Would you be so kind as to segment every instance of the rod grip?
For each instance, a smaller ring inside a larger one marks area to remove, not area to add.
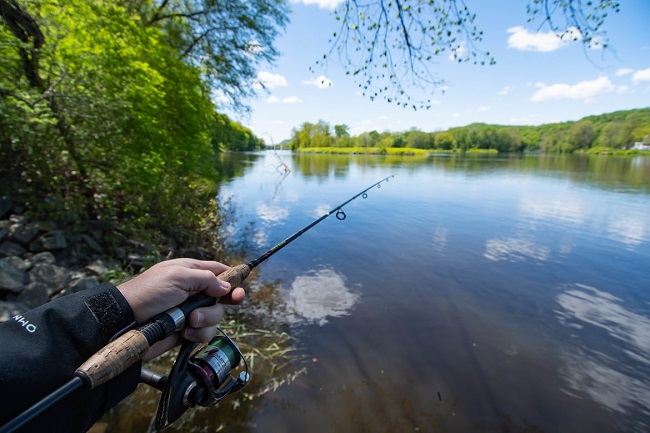
[[[137,330],[131,330],[107,345],[92,356],[77,369],[75,374],[83,380],[92,389],[104,383],[123,372],[129,367],[139,361],[147,352],[149,348],[149,344],[144,334]]]
[[[149,336],[139,330],[149,325],[145,325],[138,330],[131,330],[107,345],[82,364],[74,373],[79,377],[92,389],[104,383],[118,375],[137,362],[147,353],[150,345],[166,337],[165,332]],[[218,275],[219,279],[229,282],[233,288],[237,287],[246,279],[250,272],[250,267],[246,264],[240,264],[229,269]],[[216,298],[200,293],[191,297],[177,307],[187,317],[191,311],[198,307],[209,306],[217,302]]]
[[[249,275],[251,270],[248,264],[241,264],[230,268],[218,275],[218,278],[231,284],[232,289],[238,287]]]
[[[220,280],[225,281],[230,283],[232,289],[239,286],[247,277],[250,272],[249,266],[245,264],[241,264],[228,269],[217,276]],[[214,305],[218,300],[218,298],[211,297],[202,293],[198,293],[188,299],[177,307],[177,308],[181,310],[186,318],[187,318],[193,309]]]

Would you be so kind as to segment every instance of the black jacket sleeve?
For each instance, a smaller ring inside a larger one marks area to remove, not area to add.
[[[0,425],[4,425],[33,404],[73,378],[75,370],[92,355],[108,343],[113,336],[134,321],[133,313],[128,304],[117,288],[109,284],[102,284],[92,289],[59,298],[21,315],[17,315],[0,325]],[[136,389],[142,364],[137,363],[119,376],[93,390],[78,389],[23,427],[20,432],[85,432],[109,409]]]

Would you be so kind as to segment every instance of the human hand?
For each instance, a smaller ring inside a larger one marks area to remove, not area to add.
[[[158,314],[180,304],[189,297],[199,292],[221,299],[213,306],[198,308],[191,312],[185,327],[181,332],[183,337],[193,342],[207,342],[216,334],[216,325],[224,315],[223,303],[238,304],[244,301],[245,291],[239,287],[232,289],[229,283],[220,280],[216,277],[230,267],[215,261],[205,261],[183,258],[158,263],[139,275],[117,287],[130,305],[138,322],[143,323]],[[151,359],[172,348],[179,342],[179,333],[151,346],[144,360]]]

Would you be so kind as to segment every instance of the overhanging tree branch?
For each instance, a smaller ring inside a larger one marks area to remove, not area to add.
[[[43,86],[43,82],[40,76],[39,65],[39,51],[45,43],[45,38],[34,18],[22,9],[16,0],[0,0],[0,15],[7,26],[14,36],[25,44],[31,44],[31,48],[20,47],[19,53],[23,63],[23,67],[25,75],[31,86],[39,88]]]
[[[316,63],[316,67],[326,63],[329,55],[336,49],[347,74],[352,75],[363,94],[373,99],[381,95],[386,101],[416,109],[430,107],[430,100],[427,95],[439,91],[444,91],[444,80],[438,77],[433,67],[435,60],[446,57],[457,62],[484,65],[494,64],[495,60],[489,51],[483,51],[478,45],[483,41],[483,33],[474,23],[476,16],[462,0],[439,0],[424,2],[413,0],[346,0],[334,13],[335,19],[340,22],[340,27],[330,40],[333,48]],[[527,9],[530,22],[541,19],[540,29],[547,24],[559,37],[580,41],[588,47],[608,47],[607,35],[603,28],[608,13],[620,11],[619,3],[611,0],[527,0]],[[384,51],[377,56],[378,38],[383,38]]]

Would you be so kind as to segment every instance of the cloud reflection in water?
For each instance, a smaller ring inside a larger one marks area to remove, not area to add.
[[[647,376],[650,371],[650,318],[626,309],[622,304],[622,300],[610,294],[582,284],[571,284],[564,287],[562,292],[555,298],[559,307],[556,312],[559,322],[573,328],[571,346],[562,356],[565,363],[559,372],[569,388],[566,392],[572,395],[586,395],[594,401],[610,409],[628,415],[620,420],[631,431],[646,431],[650,426],[650,381]]]
[[[647,217],[639,216],[620,216],[609,223],[608,231],[610,238],[623,243],[630,247],[633,247],[639,245],[646,240],[647,236]]]
[[[442,227],[438,227],[435,232],[433,236],[432,242],[435,250],[439,252],[443,252],[446,249],[448,241],[448,229]]]
[[[348,314],[358,299],[359,295],[351,292],[345,285],[344,278],[332,269],[322,269],[320,270],[312,270],[305,274],[297,277],[292,284],[285,298],[290,315],[291,322],[298,322],[305,321],[323,326],[330,317],[340,317]]]
[[[263,228],[258,228],[254,234],[253,240],[258,247],[264,247],[268,245],[269,234],[266,229],[271,226],[279,223],[288,218],[290,213],[288,209],[279,206],[271,201],[271,203],[259,202],[256,207],[256,213],[258,217],[263,223]]]
[[[262,203],[258,203],[256,209],[256,213],[258,217],[262,220],[266,222],[279,222],[285,219],[289,216],[289,210],[278,206],[273,204]]]
[[[311,215],[315,218],[319,218],[324,215],[328,213],[332,208],[329,204],[326,204],[322,203],[317,205],[316,209],[314,211]]]
[[[488,240],[486,244],[486,250],[483,257],[493,261],[508,261],[512,262],[521,261],[530,258],[540,261],[544,261],[548,260],[551,252],[549,248],[537,245],[533,242],[527,240],[515,238],[502,238],[496,239]]]
[[[523,215],[540,220],[553,220],[580,225],[586,220],[586,212],[585,207],[579,197],[570,197],[566,197],[546,200],[536,197],[526,198],[522,199],[519,205],[519,209]]]

